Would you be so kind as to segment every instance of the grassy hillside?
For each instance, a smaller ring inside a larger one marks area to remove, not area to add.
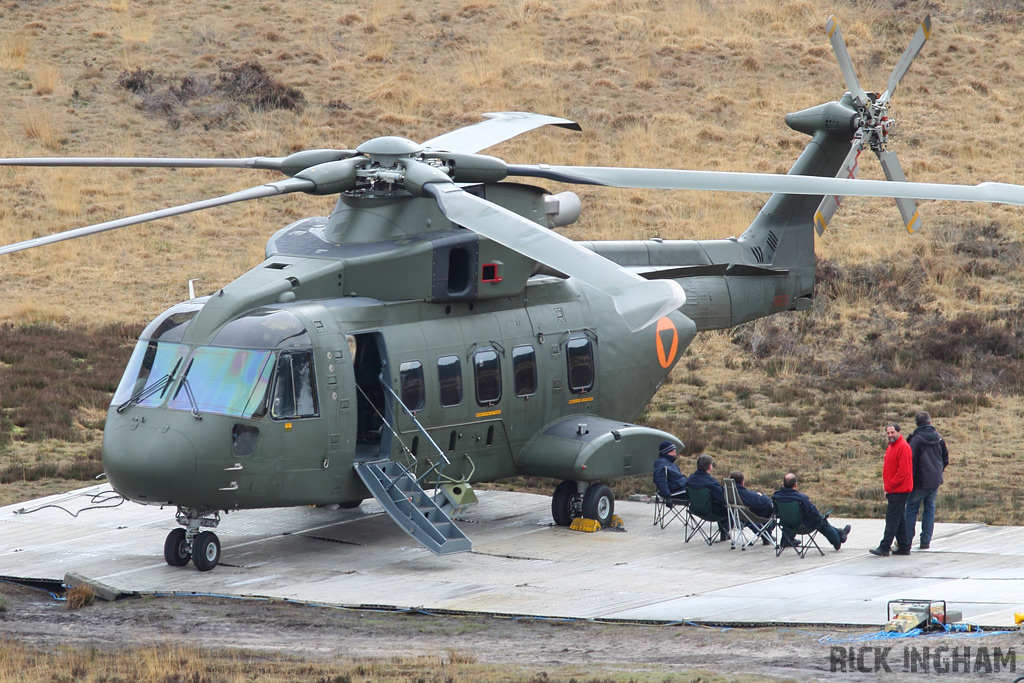
[[[1024,98],[1021,13],[1010,1],[888,2],[638,1],[608,0],[353,1],[341,3],[96,0],[45,2],[0,1],[0,156],[275,156],[312,147],[352,147],[373,136],[393,134],[422,140],[475,121],[486,111],[528,110],[573,118],[585,132],[538,131],[489,150],[511,162],[616,165],[784,172],[807,139],[784,126],[784,114],[841,96],[846,89],[823,30],[828,14],[838,15],[863,86],[879,90],[925,13],[933,16],[933,36],[900,87],[890,112],[900,122],[894,145],[911,180],[947,182],[1020,181],[1018,102]],[[719,473],[740,467],[762,489],[774,488],[784,471],[797,470],[811,494],[846,515],[877,515],[882,511],[880,471],[883,423],[930,409],[954,456],[940,504],[940,519],[1020,523],[1024,334],[1020,272],[1024,254],[1024,211],[1018,208],[926,203],[921,206],[923,235],[908,236],[891,201],[848,199],[819,244],[819,291],[812,312],[782,315],[728,332],[700,335],[645,418],[717,457]],[[187,295],[186,281],[196,277],[201,294],[214,290],[261,261],[265,239],[296,218],[328,213],[332,199],[290,195],[178,217],[0,258],[0,503],[16,499],[93,471],[104,404],[135,333],[144,322]],[[57,170],[0,168],[0,244],[243,189],[277,176],[236,170]],[[740,233],[764,201],[764,196],[572,188],[584,201],[583,217],[564,232],[575,239],[710,238]],[[875,159],[864,158],[861,177],[882,177]],[[646,480],[623,485],[649,491]]]

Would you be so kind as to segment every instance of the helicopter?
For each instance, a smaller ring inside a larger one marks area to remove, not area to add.
[[[822,234],[845,196],[894,197],[909,232],[921,227],[915,199],[940,199],[1024,204],[1024,187],[993,183],[969,186],[907,182],[897,156],[886,147],[894,129],[888,102],[931,32],[930,18],[923,21],[880,94],[861,89],[834,16],[825,27],[849,89],[840,99],[787,115],[786,124],[811,139],[787,175],[654,169],[511,164],[481,151],[546,125],[580,131],[571,119],[524,112],[484,113],[484,120],[419,143],[396,135],[374,138],[351,149],[313,149],[275,158],[25,158],[0,160],[3,166],[194,168],[276,170],[286,178],[217,197],[1,246],[0,255],[219,206],[298,192],[339,197],[329,216],[302,218],[269,237],[263,262],[209,296],[191,298],[161,313],[142,332],[108,409],[102,447],[104,472],[115,491],[135,503],[175,507],[178,526],[167,535],[162,553],[169,566],[212,570],[222,557],[216,532],[223,512],[310,504],[352,507],[373,497],[404,531],[438,555],[469,550],[473,546],[452,518],[475,499],[471,485],[518,475],[557,478],[550,508],[555,525],[567,526],[580,517],[608,526],[615,517],[610,478],[651,472],[659,442],[677,437],[636,422],[698,332],[728,328],[769,315],[810,309],[814,295],[814,233]],[[773,193],[742,235],[723,239],[574,242],[555,231],[579,219],[582,201],[571,191],[556,193],[509,177],[611,187]],[[857,180],[860,154],[868,148],[879,158],[887,181]]]

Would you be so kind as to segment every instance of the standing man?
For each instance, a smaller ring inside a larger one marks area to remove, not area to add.
[[[913,464],[911,448],[904,439],[897,424],[891,423],[886,426],[886,435],[888,442],[884,457],[883,470],[883,483],[888,503],[887,508],[884,534],[879,546],[868,551],[872,554],[879,556],[889,556],[894,537],[897,543],[894,555],[909,555],[911,550],[911,540],[908,530],[906,508],[908,499],[913,488]]]
[[[687,478],[681,472],[675,462],[677,457],[677,447],[672,441],[662,441],[659,447],[659,453],[654,465],[653,478],[658,492],[664,501],[667,507],[671,508],[677,502],[682,502],[686,495]]]
[[[948,464],[948,449],[943,439],[931,424],[930,415],[924,411],[919,411],[915,417],[917,427],[907,441],[912,450],[913,470],[913,489],[907,502],[906,519],[910,544],[914,536],[919,507],[924,504],[921,522],[920,549],[929,549],[933,531],[935,512],[935,502],[938,488],[943,482],[943,473]]]

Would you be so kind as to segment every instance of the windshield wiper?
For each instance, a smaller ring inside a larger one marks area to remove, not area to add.
[[[116,413],[121,413],[128,407],[133,404],[140,402],[159,392],[163,391],[173,382],[175,373],[180,365],[182,359],[180,357],[171,372],[165,375],[158,381],[144,388],[137,392],[126,401],[116,408]]]
[[[198,420],[202,420],[202,417],[198,410],[198,405],[194,397],[187,375],[187,370],[184,377],[183,377],[181,386],[185,391],[189,399],[191,407],[191,413],[194,418]]]

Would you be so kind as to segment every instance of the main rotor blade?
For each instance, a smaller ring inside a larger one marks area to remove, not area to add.
[[[833,14],[826,22],[826,31],[831,43],[848,88],[858,108],[864,108],[869,102],[869,98],[860,85],[836,18]]]
[[[431,139],[423,143],[423,148],[435,151],[443,151],[469,153],[475,153],[521,134],[546,125],[553,125],[577,131],[582,130],[579,124],[567,119],[526,112],[499,112],[482,114],[487,120],[454,130]]]
[[[219,197],[155,211],[44,236],[5,246],[0,247],[0,255],[21,251],[27,249],[150,221],[227,204],[293,192],[315,190],[316,184],[312,181],[292,178],[251,188]]]
[[[424,192],[434,196],[446,217],[458,224],[611,295],[616,309],[633,331],[644,328],[685,303],[685,294],[680,285],[672,280],[646,280],[559,234],[544,228],[512,212],[469,193],[452,183],[432,182],[424,186]]]
[[[566,183],[598,185],[642,189],[702,190],[817,195],[837,195],[963,201],[1024,205],[1024,186],[1004,183],[986,182],[975,185],[968,185],[831,178],[827,177],[715,171],[534,165],[508,165],[508,176],[539,177]]]
[[[315,149],[301,151],[285,157],[213,158],[165,158],[123,157],[13,158],[0,159],[0,166],[82,167],[124,167],[147,168],[242,168],[262,170],[274,170],[292,176],[304,169],[324,163],[351,158],[357,154],[354,150]]]
[[[896,153],[889,150],[884,151],[875,151],[888,181],[906,182],[906,178]],[[920,227],[920,217],[914,200],[905,198],[894,198],[908,232],[912,234]]]
[[[240,168],[256,168],[256,162],[262,157],[240,158],[155,158],[133,157],[124,158],[114,157],[107,158],[95,157],[73,157],[59,158],[39,157],[37,158],[8,158],[0,159],[0,166],[36,166],[59,167],[143,167],[166,168],[212,168],[217,167]]]
[[[930,36],[931,30],[931,23],[930,16],[926,16],[922,22],[909,45],[901,56],[889,78],[886,92],[881,95],[880,100],[881,104],[886,104],[891,98],[896,88],[909,69],[913,61],[919,53]]]

